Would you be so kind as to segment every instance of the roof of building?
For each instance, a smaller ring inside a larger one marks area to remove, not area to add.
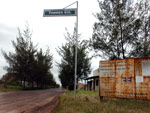
[[[97,76],[93,76],[85,78],[84,80],[87,80],[97,78],[100,76],[98,74]]]

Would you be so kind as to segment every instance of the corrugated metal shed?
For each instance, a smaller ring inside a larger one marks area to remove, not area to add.
[[[150,58],[135,58],[133,59],[114,60],[104,61],[100,61],[100,79],[99,77],[100,85],[100,96],[108,97],[125,98],[133,98],[150,100]]]

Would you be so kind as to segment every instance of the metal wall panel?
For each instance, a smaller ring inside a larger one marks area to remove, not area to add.
[[[143,99],[150,100],[150,58],[142,58],[140,59],[135,59],[135,74],[136,78],[135,76],[136,82],[136,98],[139,99]]]
[[[116,75],[115,77],[116,73],[116,61],[101,61],[100,64],[100,95],[102,96],[111,97],[115,97],[116,85]]]
[[[133,98],[142,99],[146,99],[150,100],[150,58],[146,58],[140,59],[142,58],[135,58],[137,59],[132,59],[114,60],[104,61],[100,61],[100,79],[99,77],[100,85],[100,96],[108,97],[123,98]]]

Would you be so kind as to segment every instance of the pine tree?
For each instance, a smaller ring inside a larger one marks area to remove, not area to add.
[[[25,83],[27,82],[32,85],[32,89],[34,87],[34,83],[37,83],[37,88],[39,84],[41,87],[52,86],[50,85],[56,86],[56,83],[50,70],[52,68],[52,64],[53,58],[51,54],[49,49],[47,49],[45,53],[44,53],[41,48],[39,52],[37,49],[37,46],[34,46],[32,41],[31,40],[31,33],[28,26],[26,26],[26,28],[22,34],[18,28],[18,34],[17,41],[12,41],[13,46],[15,50],[15,52],[9,52],[9,54],[5,53],[7,52],[2,51],[5,58],[9,65],[7,68],[8,73],[11,73],[15,75],[19,81],[24,81],[24,89],[25,87]]]
[[[57,49],[58,52],[62,59],[61,58],[61,63],[58,63],[59,71],[59,77],[63,87],[68,89],[73,90],[74,86],[74,80],[75,58],[75,37],[76,31],[74,28],[74,32],[72,36],[68,31],[66,36],[65,37],[67,41],[66,43]],[[87,44],[85,41],[79,41],[78,44],[77,65],[77,81],[81,80],[82,77],[87,77],[91,71],[90,67],[91,65],[90,61],[92,59],[88,57]]]
[[[133,57],[150,57],[150,4],[149,0],[138,0],[137,5],[136,3],[137,9],[137,18],[139,19],[140,27],[136,33],[137,35],[136,34],[136,39],[133,44],[132,46],[133,50],[130,55]]]
[[[100,56],[106,59],[119,59],[126,58],[129,56],[130,50],[132,43],[135,39],[134,32],[136,32],[138,28],[137,27],[135,24],[135,23],[139,23],[139,20],[135,18],[135,8],[133,7],[133,3],[129,0],[102,0],[104,1],[99,1],[100,11],[100,13],[97,13],[96,16],[99,21],[94,24],[93,33],[92,37],[90,40],[90,46],[93,50],[94,49],[96,55]]]
[[[32,76],[32,71],[33,67],[32,67],[34,62],[34,58],[36,51],[36,46],[34,46],[32,41],[31,40],[31,34],[28,26],[26,26],[26,29],[25,29],[23,34],[21,33],[19,29],[18,30],[18,34],[17,41],[12,41],[13,46],[15,50],[15,53],[11,52],[10,51],[8,55],[7,53],[3,51],[3,54],[5,58],[9,65],[7,68],[8,73],[12,73],[16,75],[19,80],[24,81],[24,89],[25,87],[25,82],[27,81],[29,82],[31,80]]]
[[[36,75],[36,79],[35,80],[37,84],[37,88],[40,84],[41,87],[48,85],[50,86],[56,84],[54,79],[53,76],[53,75],[50,70],[52,68],[52,64],[53,58],[51,54],[50,55],[50,51],[48,48],[45,53],[41,50],[43,49],[40,49],[40,51],[38,51],[36,55],[36,59],[35,62],[36,62],[34,70],[34,74]]]

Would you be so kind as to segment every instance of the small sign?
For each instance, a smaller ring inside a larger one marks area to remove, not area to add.
[[[71,8],[73,9],[45,9],[43,13],[43,17],[49,17],[62,16],[77,16],[77,9],[75,8]]]
[[[145,76],[150,76],[150,60],[144,60],[140,63],[142,63],[142,75]]]
[[[136,83],[140,83],[143,82],[143,76],[136,76]]]

